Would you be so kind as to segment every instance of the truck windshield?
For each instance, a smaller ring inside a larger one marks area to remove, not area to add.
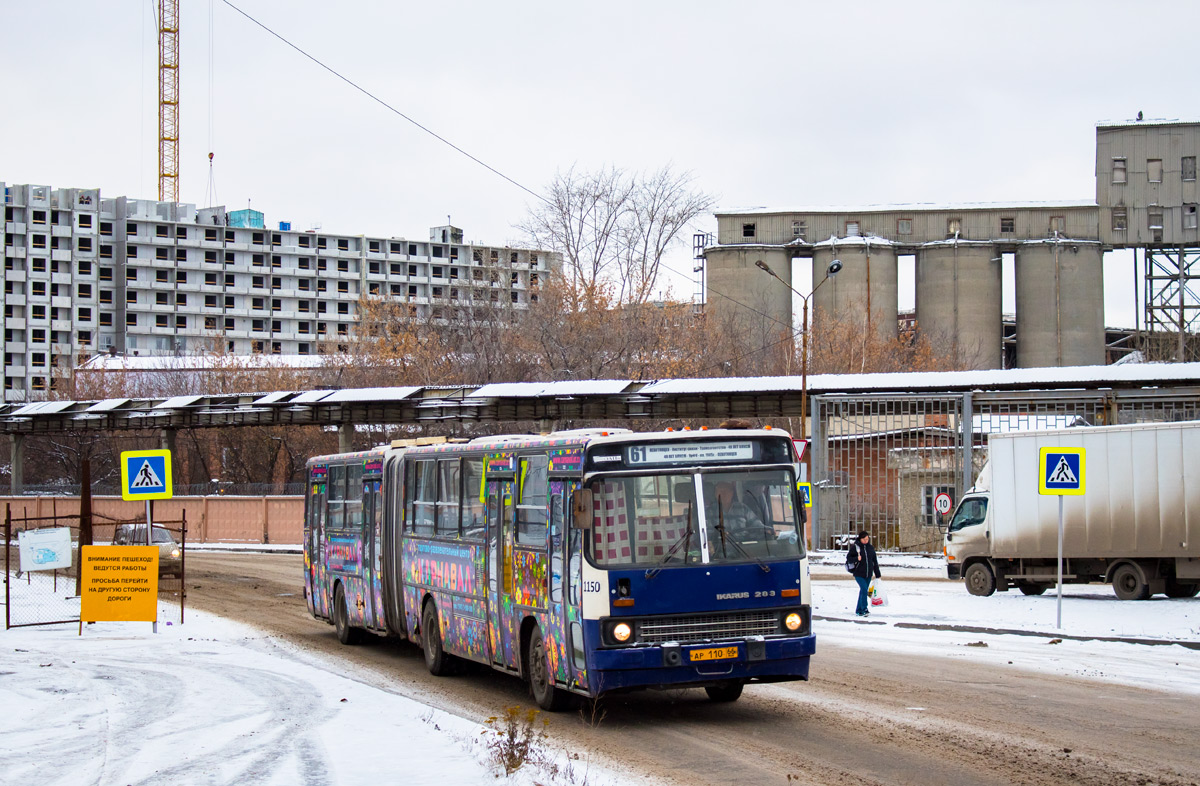
[[[591,537],[586,539],[589,557],[596,566],[605,568],[639,566],[738,563],[800,558],[804,554],[791,471],[780,469],[693,474],[685,473],[602,477],[592,482],[594,515]],[[701,499],[696,503],[698,485]]]
[[[950,523],[949,531],[954,532],[967,527],[983,523],[986,517],[987,503],[986,498],[969,498],[963,500]]]

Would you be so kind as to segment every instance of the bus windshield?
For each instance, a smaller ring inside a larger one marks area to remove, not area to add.
[[[587,539],[590,560],[600,568],[693,564],[723,564],[800,558],[804,553],[791,471],[782,469],[610,476],[598,478],[591,483],[594,515],[591,536]]]

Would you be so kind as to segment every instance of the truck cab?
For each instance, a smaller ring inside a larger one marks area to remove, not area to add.
[[[990,553],[989,538],[989,495],[971,491],[962,498],[949,523],[945,537],[944,550],[947,560],[947,570],[948,578],[956,580],[964,577],[964,566],[969,566],[973,558],[985,557]]]

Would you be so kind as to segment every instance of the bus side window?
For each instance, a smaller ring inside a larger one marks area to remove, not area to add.
[[[437,535],[445,537],[457,537],[459,533],[460,463],[458,459],[437,461],[438,471],[437,525]]]
[[[425,535],[433,535],[435,530],[436,482],[436,461],[419,461],[414,463],[412,500],[413,498],[412,518],[414,534]]]
[[[481,497],[483,486],[483,463],[481,459],[466,459],[464,463],[464,497],[462,503],[462,527],[464,539],[482,540],[484,536],[485,530],[485,502]]]
[[[361,462],[346,467],[347,489],[344,506],[344,525],[346,529],[361,533],[364,523],[363,509],[364,499],[364,490],[362,481],[363,469]]]
[[[544,548],[546,544],[546,535],[548,492],[548,467],[549,461],[547,456],[531,456],[521,460],[520,485],[520,495],[517,510],[516,532],[518,544]]]
[[[329,466],[328,475],[327,499],[328,515],[327,524],[330,529],[340,530],[344,525],[345,483],[346,466],[339,464]]]
[[[550,600],[553,604],[562,602],[563,562],[563,551],[562,546],[564,522],[564,494],[553,494],[550,498],[550,531],[549,544],[551,573],[550,592]]]

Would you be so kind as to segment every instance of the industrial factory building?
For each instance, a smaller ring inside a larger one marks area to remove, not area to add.
[[[1096,203],[1052,202],[766,209],[719,213],[716,243],[700,250],[706,275],[707,312],[712,319],[734,321],[754,315],[785,327],[793,324],[792,268],[794,258],[811,259],[813,274],[813,324],[819,326],[823,315],[858,315],[864,328],[887,338],[898,332],[898,256],[914,255],[917,328],[975,368],[1003,368],[1002,259],[1013,254],[1016,297],[1016,367],[1104,364],[1105,356],[1103,262],[1106,251],[1133,248],[1143,261],[1139,317],[1146,331],[1178,334],[1181,361],[1186,339],[1200,327],[1200,232],[1197,225],[1196,155],[1200,150],[1200,122],[1140,120],[1097,125]],[[834,258],[843,264],[836,276],[824,279]],[[757,271],[764,265],[782,281]]]
[[[140,356],[209,353],[303,355],[316,353],[349,335],[362,295],[378,295],[409,303],[417,314],[439,319],[454,306],[525,309],[537,297],[538,279],[561,264],[558,256],[545,251],[465,244],[462,229],[451,226],[434,227],[426,239],[383,238],[292,230],[287,223],[267,229],[261,212],[117,197],[103,199],[99,190],[0,184],[4,194],[4,401],[43,399],[58,376],[99,350]]]

